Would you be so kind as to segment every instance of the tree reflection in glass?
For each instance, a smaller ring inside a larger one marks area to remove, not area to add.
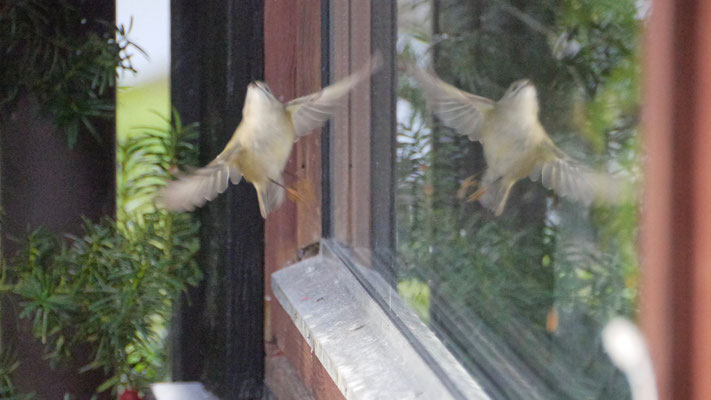
[[[400,291],[494,398],[587,399],[627,398],[630,394],[623,376],[612,366],[601,346],[600,330],[614,316],[636,317],[638,262],[636,247],[638,204],[634,201],[590,205],[569,199],[525,178],[512,187],[500,217],[468,198],[488,166],[480,145],[446,126],[448,121],[432,116],[420,85],[410,76],[401,72],[398,85],[397,212],[397,251],[406,266],[397,271]],[[645,10],[643,2],[628,0],[487,1],[483,0],[399,0],[398,5],[398,52],[402,62],[415,60],[420,68],[434,70],[442,80],[462,90],[496,100],[502,97],[511,82],[528,77],[537,87],[541,123],[555,144],[574,159],[596,171],[632,182],[640,181],[638,128],[640,31]]]

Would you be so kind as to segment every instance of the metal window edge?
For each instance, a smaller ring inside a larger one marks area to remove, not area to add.
[[[346,399],[452,399],[464,397],[470,399],[490,399],[487,395],[429,328],[414,314],[397,293],[374,270],[363,268],[370,282],[387,301],[390,308],[437,362],[437,367],[445,371],[456,384],[459,395],[452,393],[378,304],[361,285],[348,268],[329,248],[330,243],[323,241],[320,255],[302,261],[272,274],[272,288],[275,296]]]

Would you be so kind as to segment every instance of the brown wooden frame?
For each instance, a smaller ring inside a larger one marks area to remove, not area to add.
[[[359,67],[374,54],[379,54],[383,59],[383,67],[373,75],[369,85],[360,85],[352,94],[349,107],[341,111],[333,120],[331,127],[330,173],[331,189],[331,229],[332,237],[353,247],[373,249],[390,248],[394,242],[393,180],[395,136],[395,69],[394,54],[396,3],[377,1],[358,3],[357,7],[347,0],[330,1],[331,11],[330,21],[332,40],[329,57],[334,79],[339,79]]]
[[[641,323],[649,342],[662,399],[711,399],[711,270],[711,142],[703,134],[711,130],[711,3],[703,1],[655,0],[646,33],[643,122],[646,159],[641,238],[642,272]],[[347,156],[329,159],[332,183],[330,203],[332,207],[331,226],[333,236],[355,245],[368,246],[372,241],[370,197],[371,169],[370,136],[355,136],[355,132],[369,129],[370,119],[352,117],[366,113],[372,108],[368,96],[356,93],[354,104],[335,118],[331,139],[332,153]],[[318,89],[321,82],[322,8],[320,2],[267,0],[265,6],[265,75],[275,92],[287,99]],[[322,232],[321,226],[312,222],[322,216],[320,187],[314,183],[317,194],[316,204],[286,204],[267,221],[266,265],[267,273],[266,291],[270,294],[269,274],[298,260],[302,249],[317,241]],[[268,339],[272,340],[271,357],[285,356],[317,398],[340,398],[340,394],[284,311],[267,297]],[[345,50],[330,56],[333,77],[345,76],[354,66],[353,61],[364,59],[371,51],[371,40],[351,41],[355,33],[369,36],[373,23],[369,2],[352,8],[346,0],[328,1],[333,22],[331,48]],[[299,177],[308,176],[318,182],[321,175],[321,140],[317,134],[298,142],[288,169]]]
[[[285,173],[287,183],[307,182],[313,190],[313,202],[287,202],[266,221],[265,255],[266,287],[267,384],[278,393],[280,382],[290,375],[274,365],[284,365],[280,357],[287,359],[316,398],[342,398],[341,394],[288,316],[274,298],[271,289],[271,274],[313,253],[322,236],[329,236],[358,247],[389,246],[392,242],[392,207],[387,206],[392,198],[392,185],[388,174],[377,174],[378,183],[373,181],[371,154],[376,154],[384,168],[392,169],[393,128],[394,102],[386,97],[371,102],[372,84],[361,84],[351,94],[348,105],[339,110],[323,136],[315,133],[299,140],[296,144]],[[392,41],[374,44],[371,35],[374,29],[381,30],[389,37],[395,4],[388,2],[359,2],[357,7],[347,0],[299,1],[288,2],[269,0],[265,2],[265,78],[275,94],[287,100],[316,91],[324,84],[345,77],[367,62],[375,48],[384,46],[385,64],[392,66]],[[379,87],[394,88],[393,73],[382,73],[374,77]],[[380,119],[371,119],[373,106],[386,110]],[[371,193],[374,182],[384,190]],[[374,126],[380,129],[381,135],[370,135]],[[370,7],[386,11],[376,15]],[[376,208],[371,205],[375,203],[386,205]]]
[[[313,201],[296,203],[287,201],[275,212],[270,215],[265,227],[265,301],[266,383],[277,396],[293,396],[297,393],[310,392],[316,399],[341,399],[342,395],[282,307],[275,301],[271,288],[271,274],[299,260],[303,255],[303,250],[318,242],[322,236],[321,151],[321,134],[314,133],[297,141],[286,169],[285,177],[287,184],[293,184],[298,180],[305,180],[313,190]],[[292,1],[266,0],[265,5],[265,79],[277,97],[287,100],[319,90],[322,84],[321,62],[322,34],[322,5],[320,1]],[[294,385],[300,388],[294,391]],[[294,380],[295,375],[300,382]]]
[[[642,274],[641,323],[649,342],[658,382],[661,399],[711,399],[711,141],[708,136],[711,131],[711,3],[701,0],[691,1],[655,0],[647,27],[644,65],[645,79],[643,122],[646,159],[641,238],[642,260]]]
[[[367,247],[370,243],[370,160],[370,118],[362,117],[370,115],[370,100],[367,85],[359,85],[354,91],[351,97],[349,107],[341,110],[333,119],[331,137],[331,152],[332,210],[333,235],[336,239],[360,247]],[[364,2],[352,8],[350,2],[343,0],[331,1],[332,33],[333,37],[331,63],[334,78],[337,79],[345,76],[357,67],[356,63],[366,61],[370,56],[370,3]]]

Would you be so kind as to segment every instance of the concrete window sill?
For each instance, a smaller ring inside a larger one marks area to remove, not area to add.
[[[331,250],[328,243],[321,243],[321,254],[280,270],[272,275],[272,288],[276,298],[292,320],[330,376],[347,399],[490,399],[431,331],[409,308],[395,291],[375,272],[367,268],[359,268],[374,288],[386,299],[392,315],[396,315],[408,330],[409,340],[364,288],[349,269]],[[421,349],[425,349],[437,365],[429,365],[412,345],[412,338],[416,338]],[[440,378],[442,373],[446,374],[449,385]]]

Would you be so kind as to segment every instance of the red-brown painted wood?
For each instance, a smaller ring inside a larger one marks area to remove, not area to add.
[[[301,249],[319,241],[321,237],[321,133],[317,131],[299,140],[295,145],[285,173],[285,182],[297,189],[303,197],[303,201],[288,201],[267,219],[265,231],[265,257],[267,306],[267,341],[276,345],[280,353],[271,352],[267,357],[285,357],[296,370],[306,387],[310,389],[316,399],[343,399],[342,395],[287,314],[273,297],[270,274],[299,260]],[[265,79],[275,95],[286,101],[321,89],[321,1],[292,1],[266,0],[265,5]]]
[[[711,129],[711,6],[707,1],[656,0],[653,5],[653,14],[647,26],[644,63],[645,79],[643,122],[646,157],[641,239],[642,273],[641,322],[649,343],[657,376],[661,399],[711,399],[711,307],[711,165],[709,133]]]
[[[335,400],[344,398],[340,391],[318,359],[312,352],[310,347],[281,306],[277,302],[273,307],[274,334],[279,347],[291,364],[297,371],[304,383],[306,387],[310,389],[315,399],[320,400]]]
[[[694,168],[693,221],[693,257],[694,273],[692,277],[694,299],[692,352],[692,375],[695,399],[711,399],[711,324],[711,1],[698,1],[697,26],[695,50],[697,75],[694,83],[696,90],[694,113],[696,117],[696,125],[694,130],[695,142],[693,149]]]

